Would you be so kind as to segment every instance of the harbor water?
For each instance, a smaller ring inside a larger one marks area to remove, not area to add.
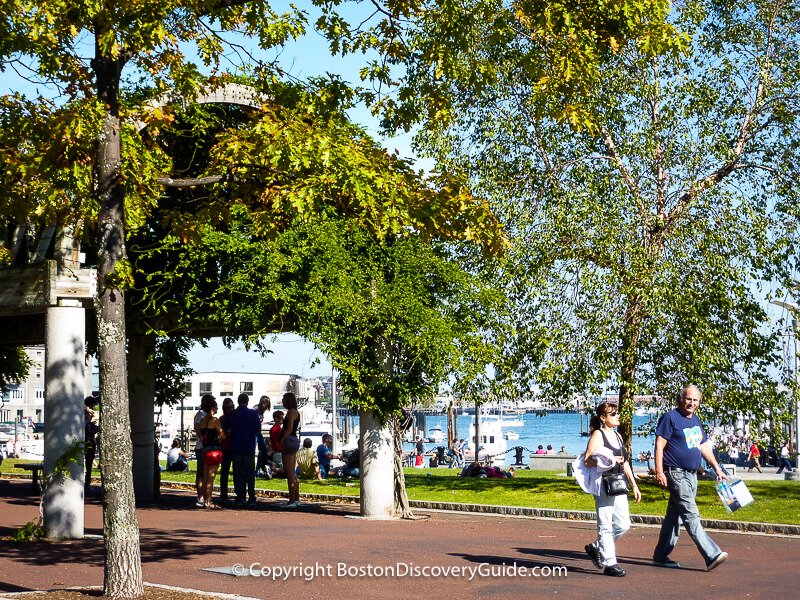
[[[540,444],[546,449],[550,444],[557,453],[563,445],[569,454],[579,454],[584,451],[589,437],[581,435],[581,430],[588,430],[588,418],[577,413],[549,413],[544,416],[532,413],[524,414],[505,414],[503,420],[523,420],[523,427],[503,427],[502,432],[512,431],[519,434],[519,439],[507,440],[507,448],[523,447],[523,463],[528,463],[530,454],[534,453]],[[632,447],[634,460],[643,452],[654,452],[654,434],[644,435],[634,435]],[[633,430],[655,429],[657,417],[653,416],[633,416]],[[457,420],[458,429],[457,436],[465,439],[469,436],[470,426],[474,421],[474,415],[460,415]],[[447,415],[428,415],[426,419],[427,430],[438,427],[447,435]],[[438,446],[446,446],[446,440],[441,443],[425,443],[426,451],[434,449]],[[404,449],[413,450],[413,444],[404,444]],[[512,449],[509,456],[513,460],[514,453]],[[492,420],[498,417],[487,417]]]

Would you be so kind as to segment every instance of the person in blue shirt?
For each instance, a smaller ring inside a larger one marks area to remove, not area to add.
[[[237,399],[238,407],[228,415],[226,415],[226,427],[230,429],[230,446],[233,462],[233,473],[235,496],[235,504],[242,506],[245,502],[245,491],[249,494],[248,505],[252,507],[256,505],[255,488],[255,456],[257,436],[261,429],[261,419],[256,411],[248,408],[249,396],[245,393],[241,393]]]
[[[342,460],[341,455],[333,454],[332,450],[333,442],[332,434],[324,434],[322,438],[322,443],[317,448],[317,453],[320,472],[323,479],[328,477],[328,474],[335,474],[331,469],[331,459],[337,459]]]
[[[708,571],[713,570],[726,560],[727,556],[708,535],[702,526],[696,502],[697,484],[697,472],[703,458],[714,470],[719,480],[726,480],[727,476],[721,469],[714,455],[711,442],[708,438],[701,422],[695,413],[701,402],[702,394],[697,386],[687,385],[677,399],[677,407],[666,413],[659,419],[656,431],[655,452],[655,477],[660,486],[667,488],[670,494],[667,509],[653,557],[653,565],[675,569],[681,566],[669,557],[677,542],[682,521],[688,533],[703,557]]]

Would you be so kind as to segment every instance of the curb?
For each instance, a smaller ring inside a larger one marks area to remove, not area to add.
[[[595,521],[596,517],[593,511],[575,511],[556,509],[547,509],[527,507],[456,503],[410,500],[410,506],[422,510],[431,510],[475,514],[489,514],[501,516],[511,516],[533,518],[542,518],[575,521]],[[800,525],[707,519],[701,519],[701,523],[704,528],[718,531],[793,536],[800,537]],[[359,496],[307,493],[301,493],[301,498],[321,502],[359,504]],[[664,522],[662,516],[630,514],[631,523],[659,526]],[[160,489],[173,490],[194,490],[194,484],[181,482],[163,482]],[[288,491],[256,489],[257,496],[268,498],[288,498]],[[3,474],[3,478],[30,480],[30,475]]]
[[[218,592],[208,592],[200,590],[146,582],[142,582],[145,588],[151,587],[166,590],[200,595],[208,597],[212,597],[221,600],[259,600],[258,598],[254,598],[233,594]],[[20,592],[4,592],[0,593],[0,600],[10,599],[8,600],[23,599],[29,596],[34,596],[38,594],[64,591],[65,592],[83,590],[97,590],[102,591],[102,586],[77,586],[79,587],[59,588],[47,590],[35,590]]]

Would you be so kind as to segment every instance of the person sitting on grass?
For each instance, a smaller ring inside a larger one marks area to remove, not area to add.
[[[334,454],[332,450],[333,442],[333,435],[325,433],[322,438],[322,443],[316,449],[319,467],[322,478],[326,478],[330,475],[338,474],[338,468],[335,469],[331,467],[331,459],[337,459],[342,460],[342,456],[339,454]]]
[[[303,447],[296,453],[297,469],[297,473],[301,479],[315,479],[322,480],[323,478],[320,471],[317,453],[312,447],[313,443],[310,438],[305,438],[303,442]]]
[[[167,454],[167,462],[166,471],[181,472],[188,471],[189,467],[188,460],[190,455],[181,448],[181,440],[177,437],[173,439],[171,447]]]

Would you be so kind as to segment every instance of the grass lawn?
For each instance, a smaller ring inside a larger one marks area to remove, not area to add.
[[[413,500],[516,506],[552,509],[594,511],[593,497],[582,492],[573,479],[552,472],[519,470],[513,479],[482,479],[456,477],[457,470],[440,468],[425,469],[409,468],[405,470],[409,498]],[[769,481],[749,480],[747,485],[755,499],[754,503],[734,513],[727,513],[718,498],[712,481],[699,481],[697,501],[702,518],[789,524],[800,524],[800,483],[792,481]],[[638,505],[631,498],[630,513],[663,516],[666,510],[667,496],[657,485],[642,481],[640,487],[643,498]],[[325,481],[301,481],[301,493],[315,493],[345,496],[358,496],[360,491],[359,481],[333,478]],[[162,482],[194,482],[196,465],[192,462],[188,473],[162,472]],[[256,486],[260,489],[287,491],[286,479],[256,479]],[[28,473],[14,467],[16,461],[10,458],[0,466],[0,473]],[[96,468],[93,475],[100,476]]]

